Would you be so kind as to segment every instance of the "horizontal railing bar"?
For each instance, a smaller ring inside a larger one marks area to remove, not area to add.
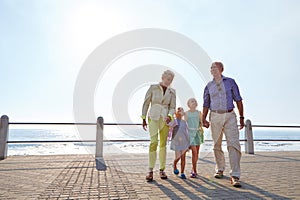
[[[23,140],[21,141],[7,141],[7,143],[61,143],[76,142],[80,142],[78,143],[85,142],[96,142],[96,140],[46,140],[40,141],[42,140],[37,140],[27,141]],[[151,140],[103,140],[103,142],[148,142]]]
[[[36,140],[33,140],[29,141],[7,141],[7,143],[63,143],[76,142],[80,143],[87,142],[96,142],[96,140],[42,140],[44,141]]]
[[[263,128],[300,128],[300,126],[285,125],[252,125],[252,127],[255,127],[260,128],[258,127]]]
[[[144,139],[146,140],[103,140],[103,142],[147,142],[151,141],[148,139]]]
[[[295,142],[299,141],[300,143],[300,140],[298,139],[253,139],[253,141],[271,141],[275,142],[278,141],[283,142],[281,141],[291,142]],[[245,141],[247,141],[246,139]]]
[[[42,141],[38,140],[34,140],[30,141],[7,141],[7,143],[69,143],[73,142],[74,143],[79,142],[77,143],[92,142],[96,142],[96,140],[46,140]],[[276,142],[276,141],[280,142],[284,141],[289,142],[295,142],[299,141],[300,143],[300,140],[296,139],[259,139],[255,139],[252,141],[271,141]],[[148,139],[144,140],[103,140],[103,142],[148,142],[151,140],[147,140]],[[207,142],[211,142],[214,140],[204,140]],[[240,141],[248,141],[245,139],[240,139]],[[224,142],[227,140],[221,140]]]
[[[151,140],[149,140],[103,140],[103,142],[147,142]],[[255,139],[252,141],[300,141],[300,140],[296,139]],[[214,140],[205,140],[205,142],[211,142]],[[240,141],[248,141],[245,139],[240,139]],[[225,141],[227,140],[223,140],[221,141]]]
[[[84,123],[62,123],[44,122],[9,122],[9,124],[14,125],[96,125],[96,123],[88,123],[90,122]],[[265,128],[300,128],[300,126],[286,125],[252,125],[252,127]],[[140,123],[105,123],[102,125],[143,125]]]
[[[96,125],[96,123],[59,123],[43,122],[11,122],[8,124],[13,125]],[[141,125],[143,124],[137,123],[105,123],[102,125]]]
[[[48,122],[50,123],[46,122],[11,122],[8,124],[13,125],[96,125],[96,123],[54,123]]]
[[[143,125],[140,123],[104,123],[104,125]]]

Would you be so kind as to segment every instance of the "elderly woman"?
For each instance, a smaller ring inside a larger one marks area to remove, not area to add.
[[[174,115],[176,106],[176,95],[175,90],[170,87],[174,77],[174,73],[170,70],[166,70],[162,75],[162,80],[160,83],[151,85],[146,94],[142,110],[143,128],[145,131],[147,127],[146,118],[149,106],[152,104],[148,114],[149,130],[150,135],[149,158],[149,173],[146,177],[147,181],[153,181],[153,170],[155,165],[157,153],[158,139],[158,133],[160,138],[159,143],[160,176],[161,179],[167,179],[167,176],[164,171],[166,162],[166,146],[169,129],[167,125],[173,118],[172,116]]]

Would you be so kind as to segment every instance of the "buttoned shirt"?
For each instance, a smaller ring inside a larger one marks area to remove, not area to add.
[[[210,81],[204,89],[203,102],[204,100],[203,107],[208,108],[211,110],[229,110],[234,109],[234,106],[233,101],[241,101],[242,99],[241,95],[240,94],[238,86],[233,78],[226,77],[222,75],[222,79],[220,83],[218,83],[214,80]]]
[[[173,116],[175,112],[176,102],[176,93],[174,89],[169,87],[168,86],[166,90],[164,95],[163,88],[159,85],[161,84],[155,84],[151,85],[146,94],[145,97],[142,110],[142,118],[145,118],[147,114],[150,105],[151,103],[151,107],[148,114],[149,118],[153,120],[157,120],[161,117],[165,118],[169,115]]]

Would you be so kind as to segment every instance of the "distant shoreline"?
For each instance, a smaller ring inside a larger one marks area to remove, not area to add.
[[[95,144],[91,143],[87,144],[75,143],[69,143],[67,144],[61,143],[57,144],[9,144],[8,152],[8,156],[23,155],[51,155],[74,154],[94,154]],[[128,154],[137,153],[147,153],[148,151],[149,142],[109,142],[104,144],[104,148],[103,152],[111,154],[118,153]],[[255,152],[285,151],[300,151],[300,142],[254,142],[254,148]],[[200,156],[207,153],[212,152],[212,142],[206,142],[200,146]],[[242,152],[245,152],[244,142],[241,142],[241,148]],[[223,142],[223,151],[227,152],[226,144],[227,143]],[[172,152],[168,143],[167,151]]]
[[[8,143],[8,155],[50,155],[73,154],[94,154],[95,143],[74,143],[22,143],[18,144],[12,143]],[[87,139],[80,136],[77,132],[75,128],[65,129],[66,128],[58,129],[10,129],[9,134],[9,141],[43,140],[74,140]],[[112,153],[116,152],[127,153],[147,153],[148,151],[149,142],[104,142],[104,152]],[[280,141],[254,141],[254,152],[267,151],[300,151],[300,142]],[[131,130],[127,132],[120,132],[119,128],[110,129],[107,127],[104,133],[104,139],[109,140],[148,140],[149,138],[148,133],[140,128]],[[300,140],[300,130],[296,130],[288,131],[285,129],[276,130],[272,129],[262,130],[256,129],[254,132],[254,139],[285,139],[289,140],[293,139]],[[209,130],[205,130],[205,143],[201,145],[200,152],[212,152],[212,142],[206,140],[211,140]],[[241,149],[243,153],[245,151],[244,142],[241,140]],[[227,151],[225,142],[223,142],[223,151]],[[242,140],[244,136],[243,130],[239,133]],[[171,151],[168,145],[168,151]],[[92,140],[94,138],[88,138]]]

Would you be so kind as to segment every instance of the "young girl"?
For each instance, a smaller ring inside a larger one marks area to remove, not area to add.
[[[184,173],[185,167],[186,152],[188,151],[190,143],[189,142],[189,137],[188,132],[187,125],[186,121],[182,120],[183,115],[184,117],[184,112],[183,108],[179,107],[176,112],[175,114],[177,118],[170,123],[174,123],[173,124],[169,124],[172,128],[172,138],[170,148],[175,151],[174,168],[174,174],[178,175],[179,174],[179,170],[177,168],[177,164],[180,159],[181,162],[181,173],[180,177],[183,179],[187,178],[186,177]]]
[[[190,98],[187,103],[189,109],[185,114],[185,120],[187,121],[190,143],[190,148],[192,151],[192,167],[191,178],[196,178],[197,176],[197,162],[199,157],[200,143],[201,145],[204,141],[202,125],[202,119],[201,121],[202,116],[201,112],[196,109],[198,105],[198,104],[195,98]]]

